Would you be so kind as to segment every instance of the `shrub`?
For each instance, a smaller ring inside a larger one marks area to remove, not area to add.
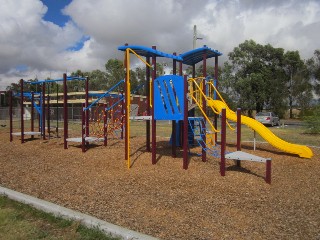
[[[320,105],[316,106],[317,107],[312,108],[308,115],[304,116],[303,119],[305,121],[306,125],[306,133],[319,134],[320,134]]]

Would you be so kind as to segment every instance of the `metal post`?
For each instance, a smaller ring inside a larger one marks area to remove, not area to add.
[[[41,111],[39,111],[38,116],[38,130],[41,134],[42,133],[41,130],[42,132],[41,124],[42,118]],[[42,93],[39,94],[38,104],[41,108],[42,109],[41,103],[42,101],[41,102],[42,97]],[[42,136],[42,134],[39,135]]]
[[[58,105],[59,107],[58,101],[59,97],[58,92],[58,84],[56,84],[56,136],[58,139],[59,135],[59,131],[58,133],[59,129],[59,109]]]
[[[224,108],[222,109],[221,126],[221,155],[220,172],[221,176],[225,176],[225,157],[226,139],[226,109]]]
[[[104,107],[104,112],[103,119],[104,125],[103,123],[104,129],[103,127],[104,136],[103,134],[104,138],[104,146],[107,146],[107,139],[108,135],[107,128],[108,130],[107,126],[108,128],[107,121],[107,115],[108,113],[106,109],[107,109],[108,106],[105,102]]]
[[[9,115],[10,121],[9,119],[10,125],[10,142],[14,141],[13,140],[13,134],[12,136],[13,130],[13,110],[12,112],[13,104],[13,97],[12,90],[10,90],[9,93]]]
[[[147,115],[149,116],[151,115],[150,102],[151,101],[150,96],[150,68],[147,64],[146,69],[146,86],[145,84],[146,92],[146,102],[147,106],[146,107]],[[151,151],[150,144],[150,120],[146,120],[146,149],[149,153]],[[146,61],[149,65],[150,64],[150,56],[146,57]]]
[[[121,99],[122,97],[121,104],[121,139],[123,139],[124,126],[123,122],[124,123],[125,107],[125,100],[123,91],[121,91]],[[114,118],[114,114],[112,114],[112,120],[111,120],[113,124]],[[113,103],[113,101],[111,105],[112,107]],[[111,111],[113,111],[112,108]]]
[[[154,86],[154,81],[156,78],[156,56],[152,56],[152,67],[153,65],[152,76],[151,92],[152,100],[151,98],[152,104],[152,164],[156,164],[156,120],[154,119],[155,113],[155,108],[154,93],[154,89],[153,84]],[[156,46],[152,46],[152,49],[156,49]]]
[[[31,122],[31,131],[34,132],[34,92],[31,92],[31,120],[30,118]],[[34,135],[32,135],[31,138],[32,140],[34,137]]]
[[[215,81],[214,81],[216,89],[218,89],[218,56],[215,56],[215,65],[214,69],[215,69],[214,73],[214,77]],[[217,128],[217,123],[218,121],[217,114],[214,114],[214,126],[216,130]],[[215,142],[217,142],[217,131],[215,134]],[[217,95],[216,90],[214,96],[216,97]],[[218,99],[213,99],[216,100]]]
[[[85,84],[85,107],[87,108],[89,105],[89,77],[86,77]],[[89,136],[90,135],[89,130],[89,109],[88,109],[84,112],[86,113],[85,116],[85,126],[86,130],[85,132],[86,136]]]
[[[128,105],[128,99],[130,99],[129,93],[129,89],[127,87],[128,84],[127,84],[130,80],[128,77],[128,71],[130,71],[129,66],[130,68],[129,63],[127,57],[127,50],[125,53],[125,67],[126,71],[125,80],[125,106],[126,104],[125,111],[125,160],[129,161],[129,154],[130,156],[129,149],[129,131],[128,133],[129,127],[129,115],[127,114],[131,114],[128,111],[129,106]],[[124,46],[128,46],[127,42]],[[127,167],[130,168],[130,166]],[[129,52],[128,54],[130,54]]]
[[[266,180],[265,178],[266,183],[271,184],[271,159],[267,159],[266,162]]]
[[[46,140],[45,131],[45,109],[46,111],[45,104],[45,82],[43,82],[42,85],[42,97],[43,95],[42,100],[42,129],[41,133],[42,131],[42,136],[43,140]]]
[[[20,115],[21,127],[20,125],[21,129],[21,143],[24,143],[24,115],[23,117],[24,113],[24,109],[23,104],[24,96],[23,92],[24,90],[23,85],[24,83],[22,78],[20,81]]]
[[[183,169],[188,169],[188,101],[187,97],[188,87],[188,82],[187,75],[184,75],[184,110],[183,129]]]
[[[50,98],[49,94],[50,92],[50,83],[48,83],[47,98],[47,122],[48,136],[49,140],[51,136],[50,135],[50,122],[51,118],[50,117]]]
[[[237,108],[237,151],[241,151],[241,109],[239,108]],[[241,167],[241,161],[239,160],[236,161],[238,167]]]
[[[85,104],[84,102],[82,105],[81,113],[82,121],[81,127],[82,133],[81,131],[82,145],[82,152],[85,152],[86,150],[86,144],[85,140],[86,136],[86,123],[85,118],[86,120],[86,115],[84,109],[86,105]]]
[[[175,158],[176,158],[176,120],[172,120],[172,157]],[[176,61],[174,58],[173,63],[173,74],[176,75]],[[176,52],[174,52],[173,55],[176,56]]]
[[[203,83],[203,88],[202,90],[205,95],[206,93],[206,79],[205,79],[207,75],[206,69],[206,65],[207,55],[205,51],[203,54],[203,78],[204,76]],[[202,96],[202,108],[204,113],[206,113],[206,101],[205,96]],[[206,162],[206,152],[204,148],[202,148],[202,161],[205,162]],[[206,119],[204,117],[203,122],[203,129],[206,129]],[[203,141],[206,142],[206,130],[205,130],[204,134]]]
[[[64,149],[67,149],[68,147],[67,143],[68,133],[68,104],[67,87],[67,76],[64,72],[63,77],[63,104],[64,128]]]

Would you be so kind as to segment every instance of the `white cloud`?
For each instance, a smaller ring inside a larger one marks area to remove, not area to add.
[[[299,50],[302,57],[307,58],[311,57],[314,50],[319,48],[318,40],[320,36],[320,1],[279,0],[265,1],[241,0],[199,0],[195,1],[185,0],[97,0],[93,1],[81,0],[74,0],[63,10],[64,14],[69,15],[72,20],[62,27],[50,22],[44,21],[43,17],[47,10],[40,0],[0,0],[2,11],[0,18],[0,88],[3,88],[4,82],[16,81],[22,76],[26,78],[32,78],[36,75],[40,78],[45,78],[56,73],[58,78],[66,71],[102,69],[109,58],[123,58],[123,53],[118,51],[117,47],[125,43],[148,46],[157,45],[158,49],[170,53],[174,52],[181,53],[192,49],[193,25],[197,24],[198,34],[205,39],[198,41],[198,46],[205,44],[224,53],[220,63],[226,59],[228,53],[246,39],[252,39],[261,44],[269,43],[276,47],[281,47],[287,50]],[[67,50],[81,40],[85,36],[89,36],[82,48],[78,51]]]
[[[60,70],[62,71],[67,68],[64,66],[62,57],[65,53],[65,49],[71,46],[82,37],[82,33],[73,22],[68,22],[63,28],[50,22],[45,21],[42,19],[48,8],[43,5],[41,1],[37,0],[26,0],[22,1],[16,0],[0,0],[2,12],[0,16],[0,89],[9,82],[16,76],[24,76],[26,72],[33,71],[41,73],[43,71],[55,71]],[[42,76],[45,78],[49,76]]]
[[[320,1],[300,1],[296,0],[286,1],[260,1],[258,6],[257,1],[239,0],[237,1],[214,1],[207,5],[202,16],[198,19],[194,18],[194,23],[200,22],[198,28],[200,32],[208,38],[209,42],[221,50],[226,54],[242,42],[248,39],[252,39],[261,44],[265,44],[269,43],[275,47],[280,47],[286,50],[299,50],[302,58],[310,58],[314,50],[320,48],[317,40],[320,36],[320,8]]]

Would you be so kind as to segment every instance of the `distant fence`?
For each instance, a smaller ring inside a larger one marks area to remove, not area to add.
[[[50,121],[58,120],[59,121],[63,121],[63,107],[51,107],[49,110]],[[71,121],[81,121],[81,115],[82,107],[69,107],[68,112],[68,120]],[[0,121],[2,122],[7,121],[8,123],[10,118],[9,113],[9,107],[0,107]],[[20,107],[16,107],[12,108],[12,113],[13,121],[20,121],[20,111],[21,111]],[[30,120],[31,118],[31,108],[29,107],[25,107],[24,110],[24,120]],[[34,110],[34,119],[37,120],[39,119],[39,115],[35,108]],[[48,113],[48,109],[46,109],[46,118],[47,120]]]

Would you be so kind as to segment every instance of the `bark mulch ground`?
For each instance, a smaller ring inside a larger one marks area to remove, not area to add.
[[[78,146],[71,144],[68,150],[64,150],[62,139],[41,140],[37,139],[20,144],[19,137],[15,137],[13,142],[9,142],[8,131],[0,130],[0,184],[5,187],[49,201],[99,218],[118,225],[163,239],[313,239],[320,239],[320,148],[313,148],[314,155],[313,159],[304,159],[288,154],[283,153],[267,144],[258,144],[258,149],[254,152],[250,144],[243,144],[243,150],[259,156],[272,158],[272,185],[266,184],[264,180],[265,172],[265,163],[242,162],[242,168],[235,167],[233,161],[227,161],[226,177],[221,177],[219,171],[219,159],[208,157],[208,162],[202,162],[200,157],[195,154],[191,156],[188,170],[182,170],[182,154],[181,149],[177,158],[171,158],[171,150],[167,139],[158,139],[157,164],[151,165],[151,153],[145,151],[145,138],[138,137],[131,139],[132,168],[128,171],[124,157],[124,142],[120,140],[112,140],[106,148],[100,145],[93,146],[84,154]],[[228,146],[229,151],[235,150],[233,146]],[[193,153],[199,150],[193,149]]]

